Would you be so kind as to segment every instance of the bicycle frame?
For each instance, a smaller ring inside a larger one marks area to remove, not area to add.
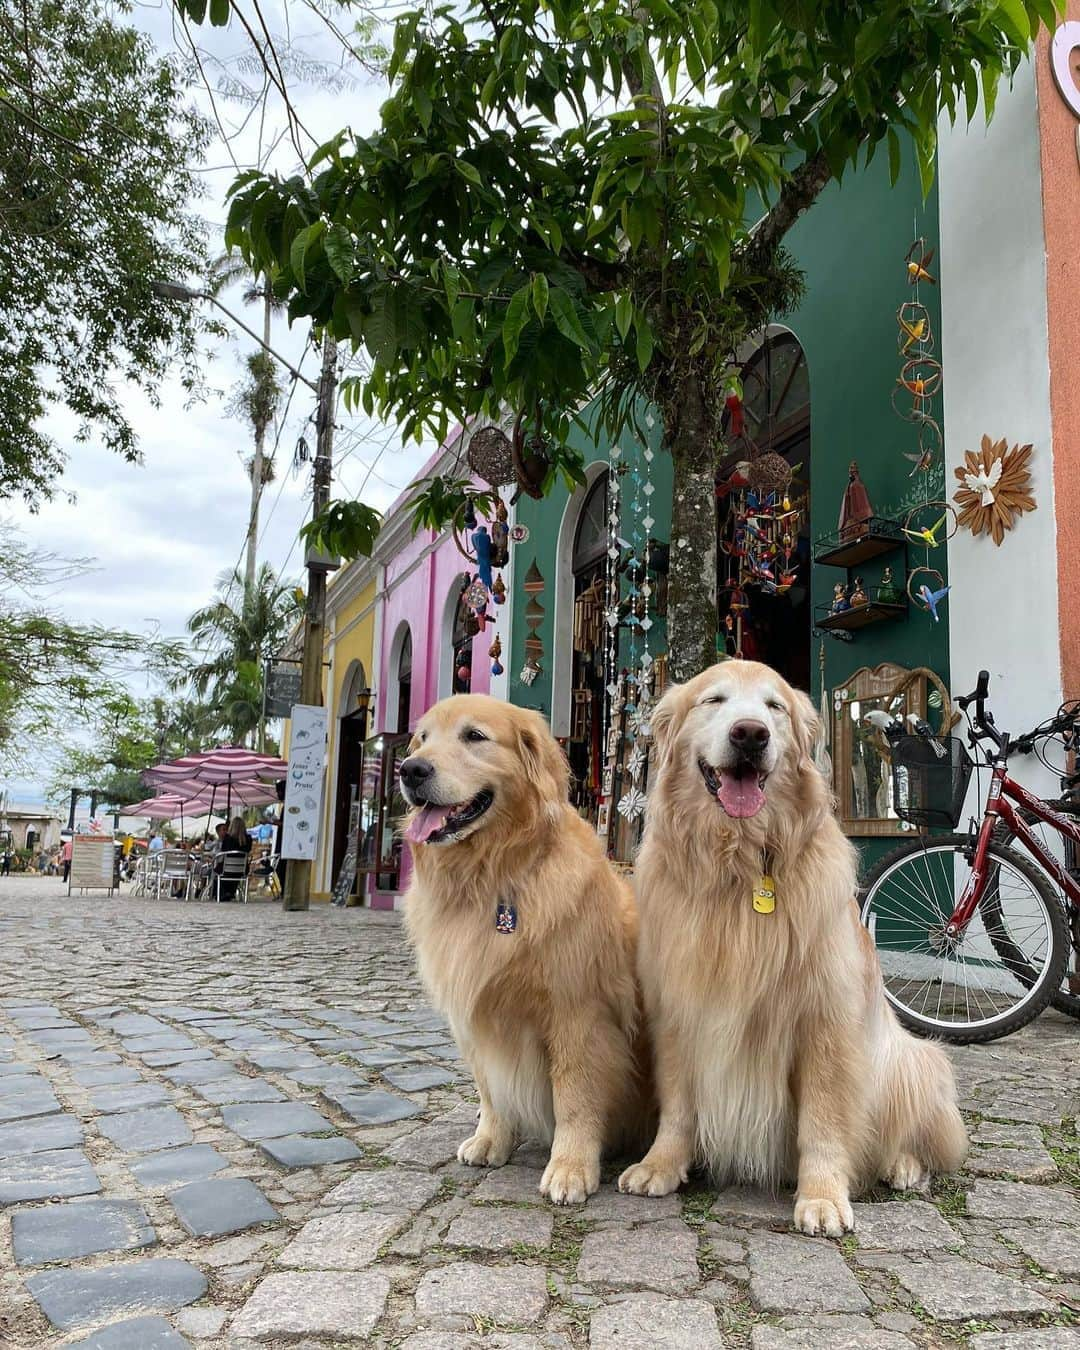
[[[988,879],[987,857],[996,822],[1001,819],[1063,891],[1073,906],[1080,908],[1080,885],[1050,852],[1014,808],[1010,799],[1080,847],[1080,823],[1053,810],[1043,801],[1009,777],[1005,763],[994,763],[983,820],[976,840],[971,872],[945,931],[952,937],[964,930],[982,899]]]

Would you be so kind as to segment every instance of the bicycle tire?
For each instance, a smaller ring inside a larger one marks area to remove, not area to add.
[[[1060,895],[1051,878],[1047,878],[1062,904],[1070,937],[1070,950],[1073,955],[1076,971],[1080,974],[1080,911],[1069,906],[1064,896]],[[1054,1008],[1075,1019],[1080,1020],[1080,993],[1072,993],[1060,985],[1051,998],[1051,1004]],[[1016,837],[1004,822],[999,822],[993,837],[1007,847],[1017,851],[1012,842]],[[1034,814],[1025,808],[1018,808],[1018,814],[1029,826],[1038,827],[1042,822]],[[1048,801],[1047,805],[1056,810],[1067,810],[1069,814],[1078,815],[1075,803]],[[1068,959],[1062,982],[1069,976]],[[991,935],[991,940],[997,949],[997,943]],[[1005,961],[1005,954],[999,949],[999,953]]]
[[[886,997],[901,1023],[909,1030],[920,1035],[957,1044],[987,1043],[1013,1033],[1037,1018],[1051,1002],[1052,992],[1059,987],[1070,950],[1070,937],[1062,906],[1046,875],[1023,854],[992,841],[989,847],[991,856],[998,857],[1024,875],[1045,912],[1050,948],[1041,979],[1027,984],[1029,993],[1022,1003],[997,1016],[973,1025],[943,1023],[914,1013],[895,999],[883,977]],[[899,863],[918,854],[950,852],[966,855],[971,844],[968,835],[953,834],[914,839],[892,851],[878,862],[859,889],[860,919],[869,930],[868,920],[876,888]],[[964,855],[964,866],[971,866]]]

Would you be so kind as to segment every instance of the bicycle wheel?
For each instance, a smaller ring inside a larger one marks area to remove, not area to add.
[[[1049,876],[1048,880],[1063,907],[1070,936],[1070,952],[1060,986],[1053,992],[1051,1006],[1080,1021],[1080,911],[1071,905]],[[1018,813],[1039,837],[1044,846],[1067,867],[1073,860],[1066,851],[1066,841],[1061,835],[1022,807]],[[995,831],[995,838],[1006,847],[1011,847],[1016,836],[1002,821]],[[1061,812],[1075,816],[1079,814],[1076,803],[1067,801],[1051,801],[1046,804]],[[1009,953],[999,949],[1004,960]]]
[[[886,996],[902,1023],[911,1030],[958,1044],[991,1041],[1021,1028],[1041,1013],[1060,984],[1069,949],[1069,936],[1063,911],[1046,877],[1027,858],[995,841],[989,847],[995,879],[963,933],[953,939],[945,929],[970,872],[967,835],[948,835],[913,841],[884,857],[868,878],[862,891],[861,918],[873,937],[881,965]]]

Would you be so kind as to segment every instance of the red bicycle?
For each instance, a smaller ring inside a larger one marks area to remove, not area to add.
[[[1080,935],[1080,878],[1069,868],[1070,852],[1061,860],[1035,830],[1037,821],[1062,837],[1070,851],[1080,847],[1080,823],[1060,809],[1065,803],[1045,801],[1008,776],[1009,754],[1028,749],[1038,736],[1076,730],[1075,710],[1013,742],[985,708],[990,676],[983,670],[974,693],[956,700],[962,711],[975,704],[968,732],[972,747],[982,742],[991,780],[981,823],[964,834],[924,834],[886,856],[867,878],[861,891],[861,914],[878,950],[887,996],[901,1021],[913,1031],[958,1043],[990,1041],[1015,1031],[1038,1016],[1056,996],[1072,997],[1063,985],[1071,949],[1070,926]],[[924,829],[936,826],[955,830],[961,817],[973,764],[961,739],[936,737],[924,725],[912,736],[898,723],[885,731],[891,748],[893,804],[896,815]],[[1051,878],[1061,890],[1065,903],[1051,886]],[[1013,845],[1022,844],[1030,859]]]

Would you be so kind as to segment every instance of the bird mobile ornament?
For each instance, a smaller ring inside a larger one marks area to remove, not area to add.
[[[904,519],[903,533],[912,543],[930,549],[936,548],[945,543],[955,535],[957,527],[957,512],[946,500],[931,500],[913,508]]]
[[[987,534],[997,547],[1002,543],[1006,531],[1012,529],[1020,515],[1036,510],[1036,502],[1031,493],[1029,465],[1033,449],[1031,444],[1015,445],[1010,449],[1005,439],[994,442],[984,434],[978,452],[964,451],[964,464],[955,468],[954,473],[960,485],[952,497],[959,507],[958,525],[970,530],[973,535]]]
[[[929,527],[922,527],[916,530],[905,528],[903,533],[914,542],[922,544],[929,548],[935,548],[943,541],[938,539],[937,532],[946,524],[948,517],[945,513]]]
[[[920,237],[913,242],[906,256],[908,279],[912,286],[924,281],[933,285],[937,284],[935,277],[930,273],[928,269],[933,259],[935,250],[926,248],[925,239]]]
[[[908,595],[912,602],[930,614],[934,622],[940,622],[938,608],[951,588],[944,580],[942,574],[935,569],[926,567],[916,567],[910,574],[908,580]]]

